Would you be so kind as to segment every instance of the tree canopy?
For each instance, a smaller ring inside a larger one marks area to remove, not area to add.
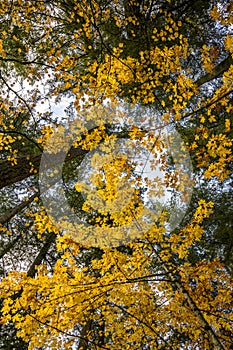
[[[0,4],[0,188],[1,192],[0,225],[1,236],[0,259],[0,349],[83,349],[173,349],[231,349],[233,333],[232,293],[233,241],[232,196],[233,92],[233,2],[229,0],[159,0],[42,0],[2,0]]]

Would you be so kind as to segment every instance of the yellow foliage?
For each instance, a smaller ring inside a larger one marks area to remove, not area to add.
[[[203,239],[205,219],[211,218],[215,203],[200,199],[188,223],[170,232],[168,223],[171,207],[154,212],[145,206],[146,200],[163,197],[166,187],[180,193],[184,186],[179,179],[187,180],[185,170],[174,171],[164,139],[152,132],[174,124],[177,129],[193,128],[187,144],[194,163],[206,180],[216,176],[220,182],[228,178],[232,161],[232,88],[233,64],[224,72],[216,85],[212,85],[209,97],[194,79],[199,67],[211,76],[220,56],[218,47],[205,44],[194,54],[183,31],[184,22],[175,20],[173,14],[148,2],[114,0],[109,2],[79,0],[55,2],[13,1],[3,0],[0,5],[0,15],[7,19],[1,32],[0,47],[0,58],[2,66],[12,70],[12,80],[21,75],[33,89],[24,99],[9,78],[0,77],[3,88],[0,97],[0,150],[6,152],[0,161],[8,160],[15,167],[18,163],[22,138],[38,125],[35,136],[26,139],[41,151],[41,147],[55,154],[72,146],[86,151],[90,156],[91,170],[88,184],[80,180],[72,186],[85,197],[82,209],[88,222],[76,224],[60,219],[59,225],[53,222],[42,206],[27,212],[28,218],[25,228],[34,223],[30,229],[41,242],[51,233],[56,233],[54,260],[44,258],[36,270],[35,277],[29,277],[25,271],[11,271],[0,282],[0,296],[3,301],[1,325],[13,322],[18,336],[29,343],[29,350],[42,348],[56,349],[77,348],[84,339],[90,349],[177,349],[181,348],[215,349],[217,338],[225,347],[230,344],[232,333],[232,278],[218,258],[190,263],[190,250]],[[45,86],[43,102],[52,97],[58,100],[69,94],[76,99],[64,118],[70,121],[70,134],[66,137],[65,121],[59,117],[63,125],[59,126],[37,108],[39,99],[43,95],[38,86],[49,84],[48,93]],[[144,177],[138,169],[137,151],[143,148],[155,157],[150,168],[165,170],[164,179]],[[147,114],[141,118],[136,115],[128,116],[120,112],[120,105],[113,104],[120,99],[129,101],[136,105],[156,107],[156,122]],[[214,7],[211,14],[214,21],[218,21],[227,28],[232,26],[232,2],[227,6]],[[142,44],[140,15],[151,21],[151,31],[148,35],[148,42]],[[232,55],[233,39],[228,33],[222,42],[222,52]],[[129,140],[130,156],[118,146],[118,135],[122,136],[125,126],[127,131],[122,138]],[[4,237],[8,235],[14,239],[14,230],[1,225],[0,230]],[[29,175],[38,171],[30,160]],[[110,101],[114,107],[112,110],[102,107]],[[197,62],[189,67],[194,55]],[[223,124],[221,130],[216,127],[218,122]],[[108,44],[112,33],[115,40]],[[158,28],[152,24],[158,20]],[[145,122],[145,128],[138,125]],[[89,129],[89,122],[95,128]],[[22,122],[20,116],[26,114]],[[127,3],[124,9],[121,3]]]

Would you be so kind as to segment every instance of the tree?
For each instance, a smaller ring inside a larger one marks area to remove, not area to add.
[[[230,216],[232,176],[232,39],[230,35],[233,5],[228,1],[120,1],[41,1],[5,0],[1,2],[0,79],[2,88],[0,98],[1,156],[0,160],[2,204],[0,215],[1,243],[1,319],[2,347],[37,349],[69,349],[74,345],[78,349],[227,349],[231,346],[232,330],[232,221]],[[157,166],[164,175],[158,180],[145,175],[148,168],[152,175]],[[70,102],[57,117],[53,106],[61,105],[65,97]],[[168,201],[160,206],[165,192]],[[179,142],[178,133],[185,143]],[[195,181],[189,179],[191,171]]]

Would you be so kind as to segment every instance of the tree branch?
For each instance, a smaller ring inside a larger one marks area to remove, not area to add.
[[[183,285],[179,277],[180,276],[174,276],[172,273],[168,264],[161,259],[159,254],[154,248],[152,244],[151,243],[152,248],[156,255],[161,266],[165,272],[169,274],[175,285],[183,294],[189,305],[198,319],[203,328],[208,335],[213,345],[215,350],[226,350],[222,343],[220,342],[219,338],[211,326],[206,320],[203,315],[203,314],[196,304],[194,300],[192,298],[189,293]]]
[[[34,277],[36,272],[36,266],[41,264],[44,259],[46,256],[48,251],[52,244],[53,243],[54,243],[56,238],[56,234],[52,232],[53,233],[49,233],[44,244],[40,250],[38,254],[27,272],[27,276],[30,277]]]
[[[221,62],[209,73],[201,77],[195,82],[199,87],[204,84],[212,80],[217,78],[230,68],[230,65],[233,64],[233,59],[231,55],[229,55],[226,59]]]
[[[18,213],[30,204],[34,199],[40,195],[40,192],[38,191],[30,197],[26,199],[18,205],[13,208],[6,211],[6,213],[1,216],[0,217],[0,224],[4,224],[7,222]]]

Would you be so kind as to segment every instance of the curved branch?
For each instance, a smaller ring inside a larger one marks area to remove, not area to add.
[[[22,61],[18,59],[14,58],[10,58],[0,57],[0,61],[7,62],[12,62],[17,63],[23,65],[28,65],[33,64],[47,67],[48,68],[54,68],[54,66],[46,64],[47,63],[41,62],[37,62],[36,60],[28,61]]]
[[[12,88],[11,87],[7,82],[3,76],[2,75],[0,70],[0,78],[9,90],[10,91],[14,93],[20,101],[22,101],[28,110],[31,115],[33,116],[33,113],[31,108],[27,102],[23,97],[19,95],[17,91],[16,91]]]
[[[43,148],[35,141],[27,135],[21,132],[13,130],[5,130],[1,131],[1,133],[6,134],[16,134],[21,136],[28,140],[28,141],[32,143],[42,152],[43,152]]]

